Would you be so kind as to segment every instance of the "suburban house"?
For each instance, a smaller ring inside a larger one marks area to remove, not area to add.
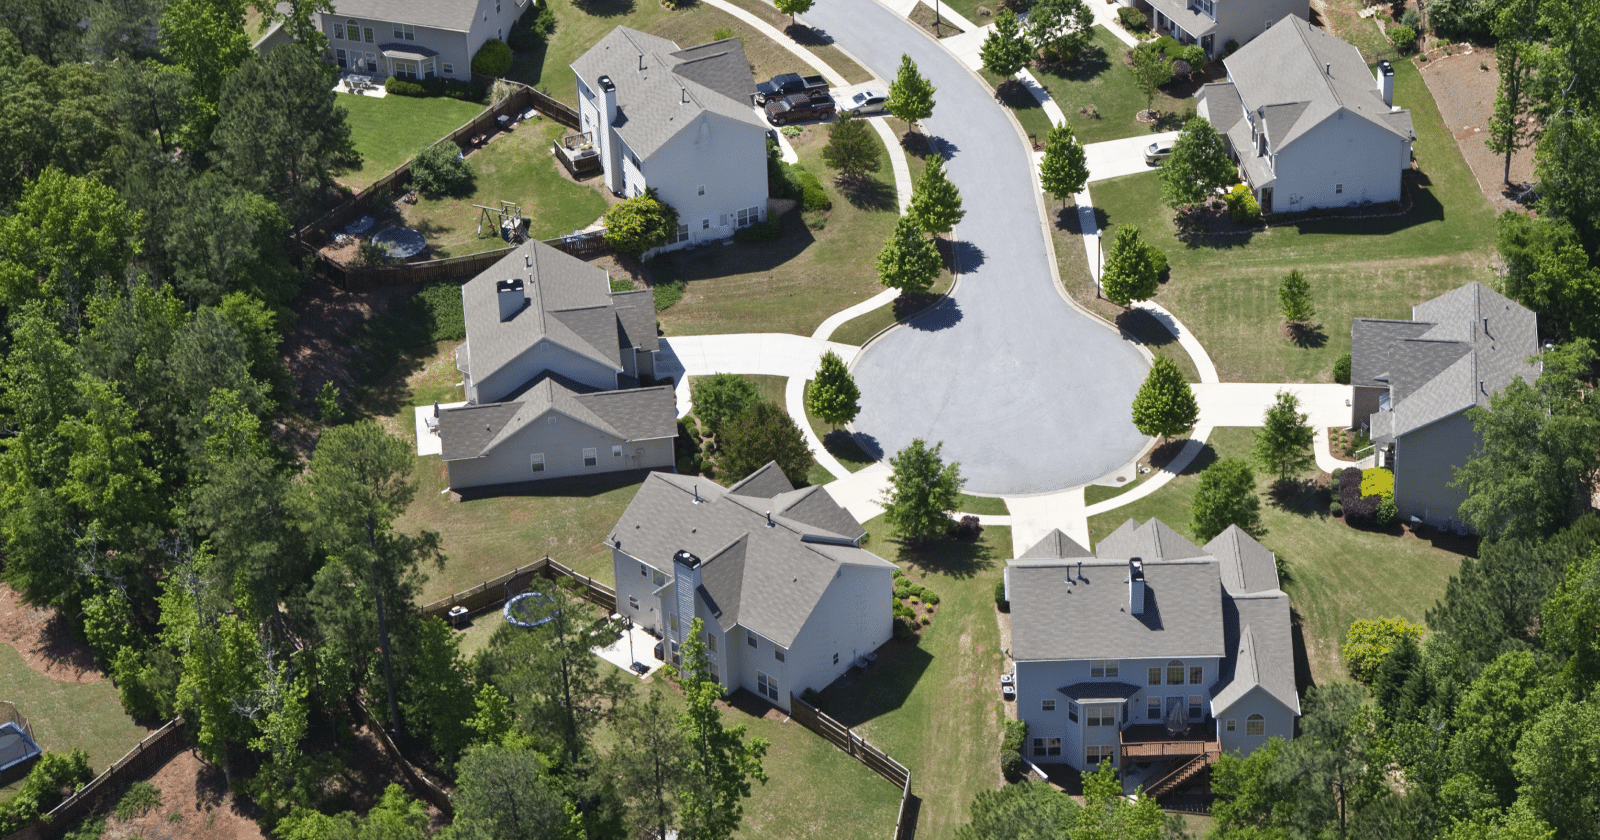
[[[1130,519],[1089,552],[1058,529],[1006,566],[1005,585],[1010,608],[1018,717],[1029,724],[1023,757],[1036,764],[1065,764],[1080,771],[1107,759],[1121,769],[1129,787],[1141,784],[1156,797],[1196,780],[1224,750],[1248,755],[1272,737],[1292,738],[1300,708],[1295,679],[1288,596],[1280,589],[1274,555],[1235,525],[1201,549],[1155,518],[1141,525]]]
[[[1204,85],[1198,93],[1197,112],[1227,138],[1232,154],[1264,213],[1292,213],[1318,208],[1400,201],[1402,172],[1410,167],[1414,134],[1411,112],[1393,105],[1394,70],[1388,62],[1380,61],[1375,72],[1369,71],[1356,48],[1290,14],[1224,61],[1228,81]]]
[[[1184,44],[1199,43],[1209,58],[1217,58],[1226,52],[1231,41],[1235,46],[1246,44],[1287,14],[1305,20],[1309,18],[1310,0],[1123,0],[1123,4],[1140,10],[1149,16],[1154,30],[1159,34],[1169,35]]]
[[[1394,499],[1402,517],[1448,527],[1463,527],[1457,512],[1465,497],[1464,488],[1452,487],[1456,472],[1481,444],[1466,411],[1473,406],[1488,407],[1490,398],[1519,376],[1531,384],[1540,372],[1537,364],[1529,360],[1539,352],[1536,314],[1476,281],[1414,306],[1411,320],[1354,319],[1352,327],[1351,378],[1352,427],[1368,428],[1380,464],[1394,470]]]
[[[703,619],[711,671],[729,691],[745,687],[787,712],[792,694],[823,688],[891,638],[894,565],[859,547],[865,529],[819,486],[796,490],[773,462],[726,489],[704,478],[651,472],[606,541],[613,551],[617,612],[663,639],[662,657],[678,663],[680,646],[694,616]]]
[[[576,77],[581,131],[600,153],[606,186],[616,195],[630,198],[650,190],[678,212],[678,234],[661,251],[731,237],[734,231],[767,218],[766,126],[753,108],[754,81],[740,41],[734,37],[683,50],[669,40],[619,26],[570,65]]]
[[[467,405],[436,410],[433,420],[453,489],[640,468],[671,468],[676,424],[675,399],[671,385],[639,387],[642,379],[654,377],[657,342],[652,291],[611,292],[609,273],[537,241],[527,242],[461,287],[467,339],[456,351],[457,367],[462,373]]]
[[[454,0],[450,2],[428,2],[424,0],[336,0],[332,13],[315,13],[320,31],[329,39],[332,59],[340,69],[384,79],[392,76],[413,80],[440,77],[467,80],[471,79],[471,60],[486,41],[496,39],[504,40],[521,14],[530,7],[530,0]],[[273,42],[271,32],[258,43],[258,49]]]

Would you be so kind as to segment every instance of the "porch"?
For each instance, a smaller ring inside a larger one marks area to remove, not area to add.
[[[1173,735],[1164,725],[1144,724],[1127,727],[1119,733],[1124,784],[1128,787],[1142,787],[1146,794],[1155,797],[1163,797],[1184,787],[1205,780],[1210,766],[1220,757],[1220,744],[1217,739],[1215,719],[1191,724],[1184,732]]]
[[[1213,0],[1143,0],[1136,5],[1149,15],[1153,31],[1158,35],[1168,35],[1184,45],[1197,43],[1203,48],[1208,58],[1217,58],[1214,34],[1218,24],[1204,12],[1208,8],[1213,8]]]

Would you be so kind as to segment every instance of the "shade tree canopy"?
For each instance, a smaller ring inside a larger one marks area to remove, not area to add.
[[[1063,124],[1052,128],[1047,136],[1044,157],[1040,165],[1040,176],[1043,189],[1061,200],[1064,208],[1068,197],[1082,192],[1087,182],[1089,175],[1084,147],[1077,140],[1069,124]]]
[[[960,473],[959,463],[943,463],[941,442],[930,447],[919,437],[890,458],[892,473],[883,500],[886,520],[891,524],[897,537],[909,543],[915,543],[943,534],[952,523],[948,512],[955,509],[960,491],[965,482]]]
[[[913,126],[932,115],[935,102],[934,97],[936,89],[919,71],[914,61],[907,55],[903,55],[895,80],[891,82],[884,107],[887,112]]]
[[[1196,117],[1186,122],[1180,134],[1174,141],[1171,155],[1158,170],[1158,177],[1161,181],[1163,201],[1175,210],[1204,201],[1239,180],[1225,142],[1208,120]]]

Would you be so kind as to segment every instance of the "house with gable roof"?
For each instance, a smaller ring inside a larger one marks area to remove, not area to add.
[[[1140,10],[1148,15],[1156,33],[1169,35],[1184,44],[1198,43],[1204,50],[1208,58],[1216,58],[1224,52],[1231,41],[1235,46],[1247,43],[1285,15],[1309,19],[1310,0],[1123,0],[1123,4]]]
[[[1394,69],[1387,61],[1379,61],[1376,71],[1369,71],[1358,49],[1291,14],[1284,17],[1224,61],[1228,81],[1203,86],[1197,94],[1197,115],[1206,118],[1227,141],[1241,173],[1265,213],[1287,213],[1357,204],[1395,202],[1401,200],[1401,173],[1410,167],[1414,135],[1411,113],[1393,104]]]
[[[1300,705],[1295,682],[1288,596],[1280,589],[1274,554],[1234,525],[1200,548],[1155,518],[1142,524],[1130,519],[1090,551],[1057,529],[1006,566],[1004,579],[1010,608],[1018,717],[1029,724],[1024,757],[1036,764],[1065,764],[1084,771],[1107,759],[1124,770],[1124,777],[1156,797],[1197,780],[1224,750],[1248,755],[1274,736],[1292,739]],[[1130,772],[1140,762],[1153,765],[1147,773]]]
[[[893,565],[859,546],[866,531],[819,486],[795,489],[775,463],[770,463],[726,489],[704,478],[656,472],[649,475],[605,542],[612,548],[618,613],[663,638],[663,658],[679,663],[679,649],[694,617],[703,619],[711,671],[729,691],[745,687],[787,712],[790,695],[826,687],[863,655],[874,651],[892,637]]]
[[[1351,352],[1352,426],[1368,429],[1380,464],[1394,470],[1394,500],[1402,516],[1445,527],[1460,525],[1458,509],[1466,497],[1464,488],[1451,486],[1457,471],[1482,444],[1466,412],[1473,406],[1488,407],[1491,397],[1519,377],[1532,384],[1540,370],[1530,359],[1539,352],[1537,318],[1533,312],[1476,281],[1414,306],[1411,320],[1353,319]]]
[[[741,42],[734,37],[683,50],[670,40],[619,26],[570,65],[577,79],[579,123],[600,154],[606,186],[616,195],[630,198],[650,190],[678,212],[679,231],[663,250],[729,238],[736,229],[765,220],[767,212],[766,126],[753,109],[754,81]]]
[[[537,241],[527,242],[461,287],[467,339],[455,352],[468,404],[436,411],[430,423],[438,434],[452,489],[624,470],[672,467],[677,408],[671,384],[639,388],[641,380],[654,377],[658,343],[651,290],[611,292],[609,273]]]
[[[532,7],[530,0],[456,0],[452,2],[431,2],[427,0],[336,0],[331,12],[314,12],[317,26],[327,38],[332,60],[341,70],[383,78],[396,77],[415,81],[434,77],[471,80],[471,60],[488,39],[505,40],[521,14]],[[256,44],[261,51],[289,40],[278,22]]]

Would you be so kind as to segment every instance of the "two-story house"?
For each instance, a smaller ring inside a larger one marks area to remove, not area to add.
[[[678,233],[661,251],[730,237],[736,229],[765,220],[767,212],[766,126],[753,109],[754,81],[741,43],[736,37],[682,50],[669,40],[619,26],[571,65],[577,81],[580,127],[599,151],[606,185],[616,196],[633,197],[650,190],[678,212]]]
[[[1394,470],[1394,500],[1402,516],[1441,526],[1461,526],[1457,511],[1466,497],[1464,488],[1452,486],[1456,472],[1482,445],[1466,411],[1474,406],[1488,407],[1491,397],[1519,377],[1532,384],[1540,370],[1530,359],[1539,352],[1536,314],[1476,281],[1414,306],[1411,320],[1353,319],[1351,352],[1352,426],[1368,428],[1380,463]]]
[[[703,478],[655,472],[647,478],[605,542],[613,551],[617,612],[663,636],[663,658],[680,663],[680,647],[694,617],[703,619],[710,670],[727,689],[747,688],[783,710],[790,709],[789,695],[823,689],[862,657],[889,641],[892,627],[893,565],[859,546],[865,529],[820,486],[796,490],[775,463],[770,463],[727,489]]]
[[[1247,43],[1288,14],[1304,20],[1309,19],[1310,0],[1123,0],[1124,4],[1141,10],[1150,17],[1153,29],[1160,34],[1170,35],[1182,43],[1199,43],[1211,59],[1221,57],[1231,41],[1235,46]]]
[[[1414,135],[1411,112],[1393,105],[1394,70],[1388,62],[1380,61],[1375,72],[1370,71],[1356,48],[1294,16],[1285,17],[1225,61],[1227,82],[1205,85],[1198,94],[1197,114],[1209,120],[1227,140],[1232,154],[1264,213],[1290,213],[1319,208],[1400,201],[1402,172],[1410,168]]]
[[[1147,773],[1133,775],[1156,797],[1196,779],[1224,750],[1248,754],[1273,736],[1292,737],[1299,704],[1294,675],[1288,596],[1280,590],[1274,555],[1238,528],[1232,526],[1201,549],[1155,518],[1141,525],[1131,519],[1089,551],[1058,530],[1006,566],[1005,585],[1010,606],[1018,717],[1029,724],[1024,757],[1037,764],[1065,764],[1082,771],[1107,760],[1127,771],[1140,762],[1153,765]]]
[[[466,80],[471,79],[471,60],[486,41],[496,39],[504,40],[522,13],[531,7],[531,0],[454,0],[450,2],[428,2],[424,0],[336,0],[332,13],[316,13],[319,28],[329,40],[332,60],[339,68],[383,78],[394,77],[414,80],[438,77]]]

